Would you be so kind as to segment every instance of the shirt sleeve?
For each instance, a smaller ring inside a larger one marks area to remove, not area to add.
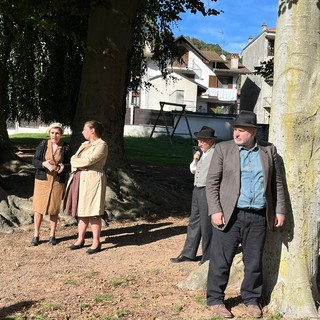
[[[194,160],[190,165],[190,172],[193,174],[195,174],[197,166],[197,162]]]

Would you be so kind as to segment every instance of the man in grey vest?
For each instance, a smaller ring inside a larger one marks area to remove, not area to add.
[[[199,151],[195,152],[193,161],[190,165],[190,172],[195,175],[194,180],[194,188],[192,198],[192,202],[191,213],[187,230],[187,237],[185,241],[184,247],[181,253],[178,257],[169,259],[171,262],[176,263],[187,261],[195,261],[198,248],[202,236],[202,258],[199,264],[201,264],[210,259],[210,247],[212,231],[212,226],[210,218],[208,214],[208,208],[206,196],[206,185],[207,173],[209,168],[215,145],[215,132],[211,127],[203,126],[200,131],[194,133],[198,141]]]

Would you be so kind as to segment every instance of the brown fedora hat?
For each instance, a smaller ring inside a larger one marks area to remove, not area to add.
[[[215,130],[207,126],[203,126],[199,132],[194,132],[195,137],[198,139],[209,139],[218,138],[215,135]]]
[[[259,128],[259,126],[257,126],[257,117],[255,113],[251,111],[243,110],[242,109],[233,122],[232,120],[230,123],[233,126],[237,126],[250,127]]]

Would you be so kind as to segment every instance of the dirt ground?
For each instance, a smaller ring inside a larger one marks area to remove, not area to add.
[[[33,236],[33,225],[21,227],[12,234],[0,234],[0,246],[2,254],[0,265],[0,319],[34,319],[38,320],[57,319],[99,319],[103,320],[124,319],[144,320],[191,319],[214,319],[205,302],[205,291],[181,290],[177,285],[180,281],[185,280],[192,270],[199,268],[198,261],[178,264],[170,263],[169,258],[178,256],[184,243],[190,203],[185,203],[186,210],[181,213],[181,217],[170,217],[161,219],[114,222],[103,228],[101,237],[102,249],[100,253],[90,256],[85,253],[91,243],[91,230],[88,228],[85,247],[76,251],[70,251],[68,247],[75,242],[77,231],[76,226],[66,226],[62,216],[59,220],[57,234],[58,243],[55,247],[48,244],[49,230],[49,223],[46,219],[42,225],[40,237],[41,242],[38,247],[31,247],[30,243]],[[178,181],[181,188],[191,196],[193,177],[187,168],[176,168],[137,165],[133,167],[140,176],[150,178],[156,183],[170,184],[175,185]],[[237,317],[244,319],[242,302],[237,298],[238,292],[230,292],[227,303]]]
[[[0,263],[0,319],[65,320],[69,319],[108,320],[124,319],[145,320],[189,319],[196,320],[217,320],[206,306],[205,290],[197,291],[181,289],[176,285],[188,277],[191,271],[199,268],[198,261],[175,264],[169,261],[170,257],[175,257],[180,253],[184,243],[190,203],[185,203],[185,208],[180,217],[164,214],[168,218],[161,218],[150,221],[144,220],[113,222],[103,228],[101,237],[102,249],[100,253],[88,256],[85,252],[91,244],[91,232],[89,227],[86,237],[85,248],[71,252],[68,247],[75,242],[77,231],[76,226],[66,226],[62,216],[59,220],[57,234],[58,243],[55,247],[48,244],[49,232],[49,221],[43,221],[40,237],[41,242],[38,247],[31,247],[30,243],[33,236],[33,225],[25,226],[15,230],[13,234],[0,234],[0,245],[2,256]],[[187,168],[177,168],[137,165],[133,167],[140,176],[150,178],[156,183],[170,184],[175,185],[179,180],[179,187],[191,196],[193,177]],[[233,313],[236,319],[247,319],[244,306],[237,291],[228,289],[226,297],[226,304]],[[264,318],[273,319],[269,314]],[[201,251],[197,259],[201,260]]]
[[[85,253],[90,244],[91,235],[88,229],[85,248],[72,252],[67,248],[75,242],[77,230],[75,226],[69,227],[64,226],[64,221],[59,222],[57,237],[60,242],[55,246],[48,245],[49,224],[44,222],[41,235],[41,244],[37,247],[31,247],[30,242],[33,235],[32,226],[18,230],[11,235],[0,235],[0,245],[3,257],[0,263],[1,290],[0,297],[0,319],[149,319],[213,319],[210,311],[205,305],[205,292],[178,289],[177,284],[188,276],[191,271],[199,267],[197,262],[190,262],[175,264],[169,262],[170,257],[175,257],[180,251],[184,243],[187,218],[168,218],[163,220],[153,221],[140,220],[133,222],[128,221],[112,223],[102,231],[102,252],[90,256]],[[235,315],[243,318],[243,305],[239,302],[236,293],[227,301]]]

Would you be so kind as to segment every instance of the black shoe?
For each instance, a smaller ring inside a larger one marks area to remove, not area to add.
[[[201,259],[198,264],[201,265],[208,261],[209,261],[209,259],[207,260],[203,260]]]
[[[39,236],[34,236],[31,243],[31,246],[38,246],[39,244]]]
[[[174,258],[170,258],[170,262],[175,263],[179,263],[189,261],[195,261],[195,260],[182,255],[181,253],[178,257]]]
[[[84,247],[85,242],[83,239],[83,242],[78,245],[75,244],[70,246],[69,249],[72,250],[76,250],[80,249]]]
[[[50,236],[49,240],[49,244],[54,245],[58,244],[57,243],[57,241],[55,237],[55,236]]]
[[[90,254],[94,254],[100,252],[101,250],[101,243],[99,243],[99,245],[94,249],[90,249],[85,252],[90,255]]]

